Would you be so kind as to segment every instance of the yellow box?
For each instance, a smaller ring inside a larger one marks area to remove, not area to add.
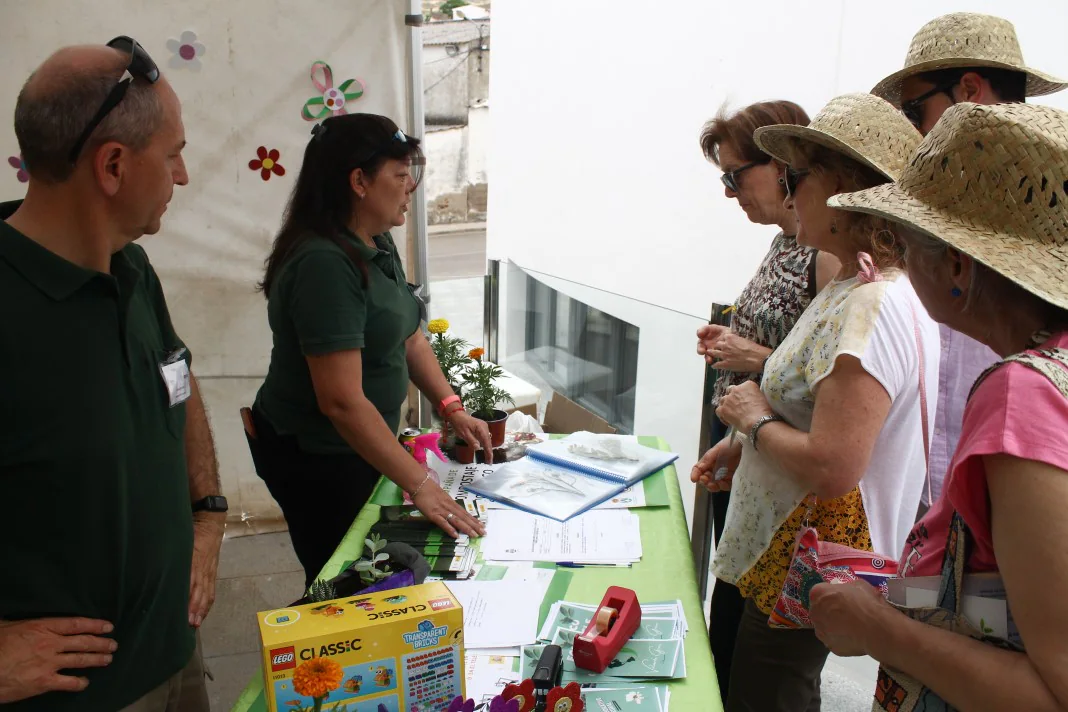
[[[443,583],[438,582],[258,613],[262,648],[266,703],[269,712],[301,712],[305,710],[330,710],[334,712],[420,712],[445,709],[454,697],[464,694],[462,606]]]

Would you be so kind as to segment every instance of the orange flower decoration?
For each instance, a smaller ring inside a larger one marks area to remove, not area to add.
[[[500,696],[505,700],[514,700],[518,702],[518,706],[519,712],[532,712],[535,705],[535,693],[533,681],[529,679],[525,679],[519,685],[511,684],[506,685]]]
[[[280,152],[276,149],[267,150],[264,146],[260,146],[257,150],[257,154],[258,158],[249,162],[249,168],[252,170],[260,170],[262,180],[266,181],[270,178],[272,173],[279,176],[285,176],[285,169],[278,161],[280,157]]]
[[[295,670],[292,680],[294,689],[299,695],[320,699],[340,686],[343,676],[343,668],[334,661],[324,658],[318,658],[300,664]]]
[[[477,360],[481,359],[485,352],[483,348],[473,348],[468,354],[470,358]]]
[[[565,687],[555,687],[549,691],[546,697],[546,708],[547,712],[583,712],[584,708],[584,704],[581,694],[581,689],[577,682],[571,682]]]

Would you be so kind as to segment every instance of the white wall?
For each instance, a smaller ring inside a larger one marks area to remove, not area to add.
[[[534,9],[526,3],[499,2],[495,7],[489,168],[493,175],[488,228],[488,258],[508,260],[553,277],[560,290],[641,328],[637,432],[663,435],[684,458],[694,454],[702,377],[691,326],[707,318],[710,302],[731,302],[751,276],[776,229],[749,224],[734,202],[724,198],[718,170],[702,157],[697,140],[701,126],[726,101],[732,109],[762,99],[791,99],[813,114],[836,94],[867,90],[902,64],[911,37],[926,21],[945,13],[965,10],[1000,15],[1015,22],[1027,62],[1052,74],[1068,78],[1068,48],[1062,36],[1068,24],[1068,2],[1012,3],[975,0],[900,0],[891,6],[838,0],[759,0],[739,6],[702,0],[666,0],[653,5],[603,0],[542,0]],[[1068,91],[1037,101],[1068,108]],[[667,316],[643,302],[694,317],[692,321]],[[680,460],[680,477],[688,487],[688,467]]]
[[[19,90],[31,71],[53,51],[66,44],[103,43],[122,33],[136,38],[154,58],[181,98],[188,145],[184,153],[190,184],[176,189],[159,234],[141,240],[160,276],[177,331],[189,345],[216,431],[224,489],[236,518],[278,515],[268,494],[254,474],[238,418],[238,407],[250,403],[266,372],[271,346],[263,296],[254,290],[285,204],[297,176],[312,124],[299,116],[305,101],[317,93],[308,74],[314,61],[323,60],[332,66],[335,86],[352,76],[366,81],[366,93],[347,108],[388,115],[406,129],[406,106],[407,0],[320,0],[312,12],[295,0],[233,0],[225,5],[211,0],[140,2],[118,0],[72,3],[61,0],[5,0],[0,8],[0,43],[4,46],[6,66],[0,77],[0,114],[11,118]],[[171,68],[167,41],[193,29],[206,49],[199,71]],[[286,175],[264,180],[247,166],[259,146],[279,149]],[[14,169],[0,171],[0,196],[8,200],[24,195],[25,185],[16,181]],[[12,130],[0,133],[4,158],[19,153]],[[404,230],[394,232],[402,255],[407,254]]]
[[[488,183],[488,152],[490,136],[490,109],[486,102],[470,108],[468,112],[466,178],[468,183],[473,185],[483,183]]]
[[[442,195],[462,192],[467,186],[466,165],[466,127],[457,126],[446,128],[428,127],[425,136],[426,173],[424,178],[426,197],[429,204]]]

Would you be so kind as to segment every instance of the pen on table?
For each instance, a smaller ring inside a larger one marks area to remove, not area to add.
[[[594,564],[583,564],[572,562],[555,562],[556,567],[569,568],[575,568],[577,569],[589,567],[624,567],[628,568],[632,565],[629,563],[616,563]]]

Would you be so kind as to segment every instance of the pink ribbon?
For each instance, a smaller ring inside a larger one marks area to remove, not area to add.
[[[884,280],[883,276],[875,265],[872,258],[868,253],[860,252],[857,257],[859,268],[857,275],[858,281],[865,284]]]

